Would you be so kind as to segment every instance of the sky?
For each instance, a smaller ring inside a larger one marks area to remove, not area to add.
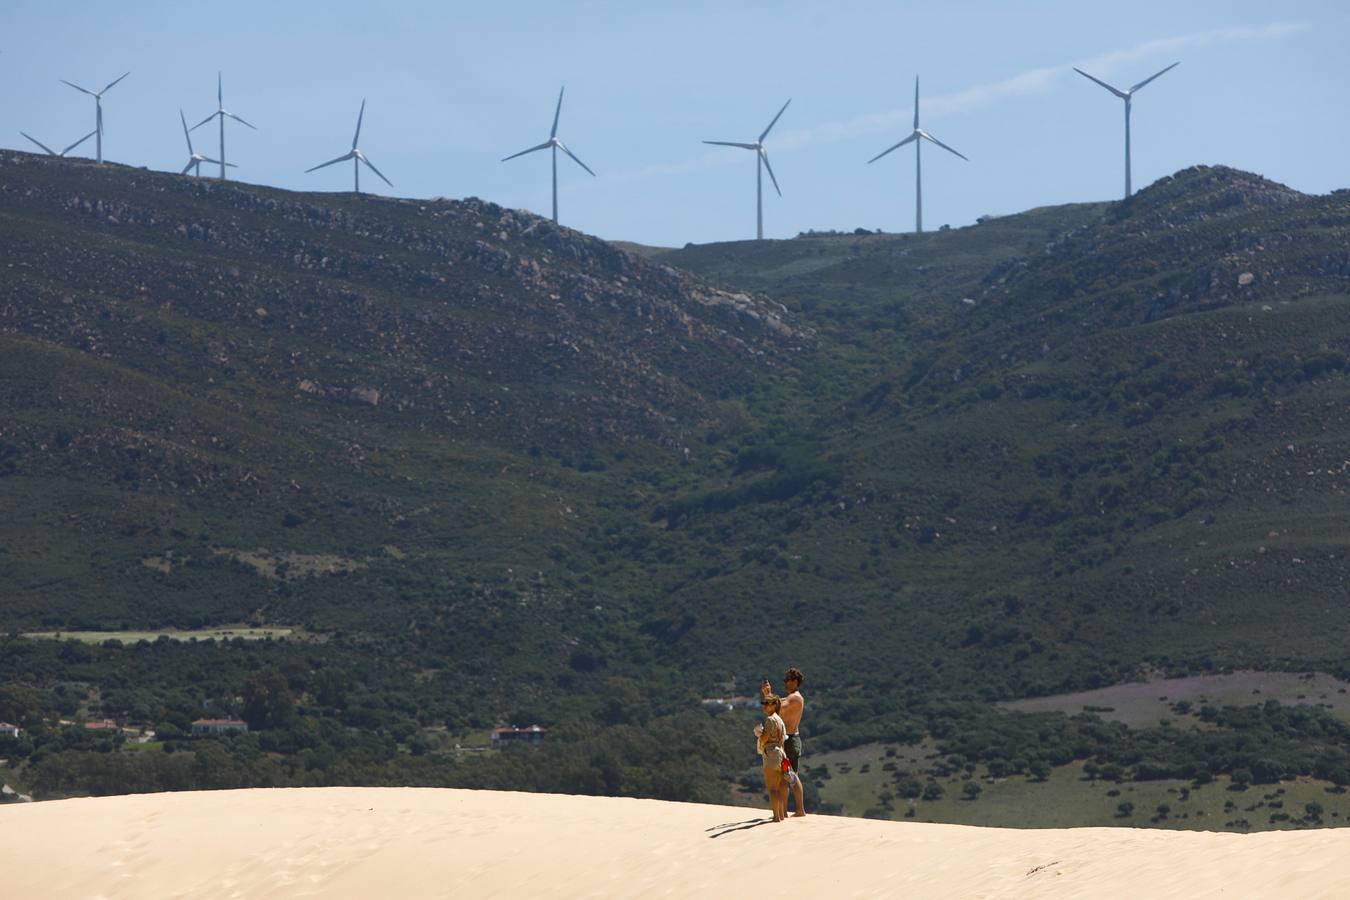
[[[177,173],[188,158],[177,109],[193,124],[214,111],[217,71],[223,71],[226,108],[258,127],[230,126],[226,138],[232,178],[295,190],[350,191],[350,165],[303,171],[349,150],[360,101],[368,102],[360,147],[396,187],[391,190],[364,171],[362,188],[405,197],[476,197],[549,215],[550,175],[547,152],[502,162],[501,158],[547,140],[559,87],[566,85],[559,136],[598,176],[558,157],[561,223],[602,237],[665,246],[753,238],[755,231],[755,156],[744,150],[703,145],[702,140],[753,141],[786,99],[792,102],[764,144],[784,195],[765,185],[765,237],[786,238],[810,229],[913,230],[914,153],[908,146],[870,165],[866,161],[910,133],[915,75],[921,78],[921,127],[970,158],[968,162],[926,144],[923,156],[924,223],[927,229],[1053,204],[1118,198],[1123,190],[1123,102],[1072,71],[1074,65],[1123,88],[1178,60],[1182,64],[1136,94],[1132,117],[1135,189],[1193,164],[1227,164],[1315,194],[1349,186],[1350,7],[1342,2],[1087,2],[831,2],[688,0],[677,2],[387,2],[239,0],[225,4],[4,0],[0,5],[0,146],[31,150],[20,129],[59,149],[93,129],[94,103],[58,79],[97,89],[130,69],[131,75],[104,96],[106,159]],[[198,151],[214,157],[219,135],[213,124],[192,133]]]

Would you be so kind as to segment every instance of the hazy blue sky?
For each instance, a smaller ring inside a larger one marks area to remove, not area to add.
[[[216,71],[224,70],[226,106],[261,129],[233,128],[226,140],[235,178],[296,189],[350,190],[351,173],[345,164],[305,176],[302,170],[347,151],[362,96],[369,100],[361,147],[405,196],[475,196],[548,214],[549,174],[547,153],[501,163],[499,158],[546,140],[558,87],[567,84],[560,135],[599,178],[560,158],[561,221],[599,236],[668,245],[754,237],[754,156],[746,151],[703,146],[700,139],[752,141],[786,98],[793,102],[766,143],[785,196],[765,198],[765,235],[784,238],[810,228],[909,230],[913,224],[913,152],[908,147],[868,167],[865,161],[909,132],[914,74],[923,76],[923,127],[971,158],[969,164],[930,147],[924,153],[925,224],[930,228],[1047,204],[1118,197],[1122,189],[1122,103],[1069,69],[1075,64],[1124,87],[1179,59],[1183,64],[1139,93],[1133,113],[1135,186],[1199,162],[1232,164],[1313,193],[1349,186],[1350,7],[1342,2],[941,2],[503,2],[149,2],[105,3],[2,0],[0,18],[0,145],[29,149],[19,129],[62,147],[92,128],[93,101],[58,83],[61,77],[93,88],[132,71],[105,99],[105,156],[116,161],[178,171],[187,160],[177,107],[195,123],[214,109]],[[193,133],[199,150],[214,156],[216,132],[212,126]]]

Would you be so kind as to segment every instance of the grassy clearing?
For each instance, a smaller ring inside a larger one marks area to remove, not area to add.
[[[292,639],[299,639],[309,636],[300,629],[288,626],[257,628],[240,626],[210,629],[142,631],[137,630],[24,632],[23,637],[40,640],[71,640],[91,644],[99,644],[113,640],[129,644],[141,641],[155,641],[162,637],[177,641],[188,641]]]
[[[1273,699],[1286,706],[1318,705],[1342,720],[1350,721],[1350,684],[1325,673],[1297,673],[1242,671],[1232,673],[1157,680],[1116,685],[1101,689],[1013,701],[1000,704],[1003,708],[1025,712],[1061,712],[1071,715],[1090,711],[1107,720],[1122,722],[1132,728],[1156,727],[1164,718],[1181,728],[1198,723],[1191,715],[1178,711],[1186,708],[1190,714],[1202,706],[1245,706]]]
[[[1227,831],[1265,830],[1338,825],[1350,821],[1350,794],[1334,792],[1331,783],[1304,778],[1235,790],[1226,776],[1200,787],[1181,780],[1114,783],[1086,778],[1081,761],[1054,769],[1043,783],[1020,776],[994,780],[965,773],[937,780],[944,793],[940,800],[907,799],[896,796],[894,771],[886,771],[886,765],[917,771],[930,761],[932,748],[925,744],[906,746],[871,745],[817,755],[810,766],[828,768],[831,777],[816,781],[823,801],[841,805],[844,815],[994,827],[1046,828],[1057,827],[1157,827]],[[966,799],[965,784],[977,784],[981,789],[976,799]],[[1322,811],[1314,818],[1309,815],[1310,803]],[[1122,804],[1128,804],[1129,814],[1123,814]],[[927,776],[915,776],[926,784]]]

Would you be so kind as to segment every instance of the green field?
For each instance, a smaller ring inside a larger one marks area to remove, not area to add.
[[[1150,826],[1204,830],[1243,831],[1335,825],[1350,822],[1350,792],[1337,791],[1331,783],[1303,777],[1234,791],[1231,780],[1223,776],[1201,787],[1178,779],[1116,783],[1086,778],[1081,761],[1054,769],[1043,783],[1019,775],[995,780],[966,773],[938,779],[944,795],[939,800],[909,799],[898,796],[894,772],[886,770],[887,765],[919,767],[932,759],[926,746],[890,746],[875,744],[815,756],[807,772],[825,766],[831,777],[819,782],[822,801],[841,805],[845,815],[997,827],[1039,828],[1106,826]],[[975,800],[967,799],[962,788],[972,782],[982,789]],[[1323,807],[1315,822],[1309,818],[1308,803]],[[1133,804],[1129,815],[1121,815],[1121,803]],[[1170,807],[1165,817],[1158,814],[1161,804]]]
[[[161,638],[177,641],[222,641],[238,639],[248,640],[295,639],[308,636],[300,629],[291,626],[260,628],[240,626],[189,630],[129,630],[24,632],[21,636],[32,639],[59,640],[72,640],[90,644],[102,644],[108,641],[117,641],[128,644],[144,641],[155,641]]]

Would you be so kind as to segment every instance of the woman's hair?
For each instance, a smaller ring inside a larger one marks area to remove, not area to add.
[[[779,712],[781,709],[781,699],[773,694],[766,694],[762,700],[762,705],[767,704],[772,705],[774,712]]]
[[[804,676],[800,669],[794,666],[788,668],[784,676],[785,681],[788,680],[793,680],[797,681],[799,685],[804,682]]]

